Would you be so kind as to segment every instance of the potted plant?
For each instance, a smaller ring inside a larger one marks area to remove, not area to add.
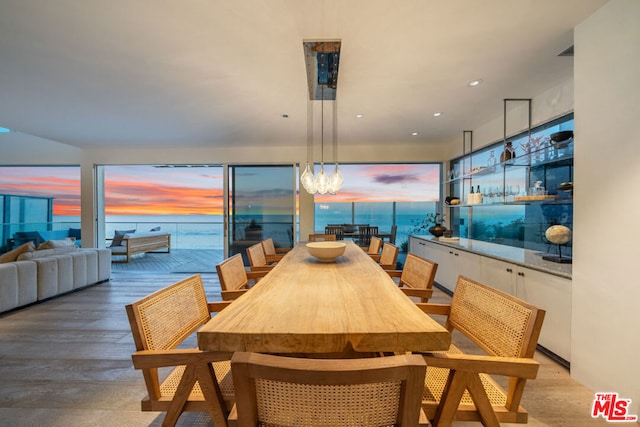
[[[444,220],[444,217],[441,213],[437,212],[435,213],[428,213],[424,219],[418,224],[414,227],[414,231],[418,232],[419,231],[427,230],[431,234],[436,237],[441,237],[447,229],[443,224]]]

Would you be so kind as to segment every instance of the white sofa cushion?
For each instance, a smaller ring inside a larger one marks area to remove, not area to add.
[[[42,258],[37,258],[33,260],[37,266],[37,294],[38,300],[46,299],[54,296],[58,294],[58,263],[56,259],[51,257],[46,257]]]
[[[0,312],[6,311],[18,307],[18,269],[15,263],[4,264],[0,264]]]
[[[86,252],[82,251],[77,251],[68,254],[72,260],[72,266],[73,270],[72,275],[73,289],[81,288],[85,286],[89,283],[87,279],[87,257]]]

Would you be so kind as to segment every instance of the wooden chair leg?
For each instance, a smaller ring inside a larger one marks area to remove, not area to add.
[[[438,406],[435,413],[432,423],[434,427],[446,427],[451,426],[461,399],[465,390],[464,382],[464,378],[461,378],[465,373],[451,370],[449,373],[447,382],[444,389]]]
[[[468,390],[480,415],[483,425],[489,427],[493,426],[498,427],[500,425],[483,385],[479,375],[470,373],[468,378],[467,387]]]
[[[480,378],[476,373],[456,371],[451,370],[441,399],[433,419],[433,425],[438,427],[451,426],[464,392],[468,390],[480,415],[482,423],[485,427],[499,427],[500,425]]]
[[[203,364],[197,366],[197,374],[198,382],[203,393],[207,408],[214,425],[217,427],[227,427],[227,420],[228,414],[221,392],[219,385],[217,381],[214,369],[211,364]]]
[[[188,365],[185,369],[168,410],[163,421],[163,427],[172,427],[176,425],[178,419],[182,413],[195,383],[196,381],[196,370],[194,365]]]

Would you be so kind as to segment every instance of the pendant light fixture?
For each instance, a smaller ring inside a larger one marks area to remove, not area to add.
[[[313,107],[312,102],[310,99],[307,103],[307,159],[313,158]],[[308,159],[305,168],[300,177],[300,181],[302,185],[309,194],[315,194],[316,190],[314,172]]]
[[[308,160],[305,168],[300,177],[301,184],[309,194],[337,194],[345,180],[339,170],[337,160],[337,105],[336,101],[337,81],[341,41],[318,41],[316,42],[303,42],[304,46],[310,95],[310,100],[321,98],[321,158],[320,171],[314,176],[313,167]],[[330,178],[324,169],[324,103],[326,99],[334,100],[333,111],[333,153],[335,168]],[[313,107],[311,101],[308,105],[308,133],[307,137],[308,143],[308,155],[313,152]]]

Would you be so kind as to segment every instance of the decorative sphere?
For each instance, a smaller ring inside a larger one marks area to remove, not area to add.
[[[564,244],[570,241],[572,237],[572,232],[568,227],[560,225],[555,225],[548,228],[545,233],[545,237],[551,242],[557,244]]]

